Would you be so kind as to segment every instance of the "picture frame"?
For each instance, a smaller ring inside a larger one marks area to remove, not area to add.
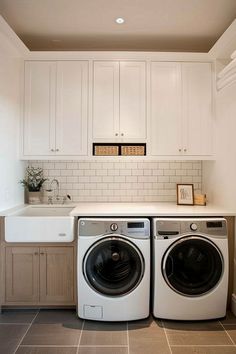
[[[193,184],[177,184],[177,205],[194,205],[194,189]]]

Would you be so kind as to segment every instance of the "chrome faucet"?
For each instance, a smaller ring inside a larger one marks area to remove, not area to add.
[[[58,180],[54,178],[51,182],[50,185],[49,190],[52,190],[52,186],[55,182],[56,184],[56,200],[59,200],[59,181]]]

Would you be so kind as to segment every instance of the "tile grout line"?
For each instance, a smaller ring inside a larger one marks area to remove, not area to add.
[[[174,344],[176,345],[172,345],[172,347],[235,347],[235,345],[233,344],[209,344],[211,345],[205,344],[192,344],[186,345],[188,344]]]
[[[29,325],[29,326],[25,333],[21,339],[13,354],[15,354],[23,341],[25,337],[29,331],[34,321],[38,315],[40,311],[40,309],[39,309],[35,316],[33,318]]]
[[[79,350],[82,336],[82,334],[85,324],[85,320],[83,320],[83,321],[80,334],[79,339],[77,346],[77,349],[76,354],[79,354]]]
[[[42,345],[44,344],[38,345],[34,344],[28,345],[27,344],[23,345],[21,343],[20,347],[29,348],[77,348],[77,345],[70,345],[64,344],[66,345],[56,345],[46,344]]]
[[[163,328],[166,338],[167,342],[170,352],[170,354],[172,354],[172,351],[169,341],[166,330],[164,325],[164,321],[162,319],[161,321]]]
[[[2,325],[29,325],[30,323],[31,322],[21,323],[17,322],[19,323],[9,322],[7,323],[0,323],[0,327]]]
[[[229,338],[233,344],[234,346],[235,344],[233,340],[226,329],[225,328],[221,321],[219,321],[220,324],[226,333]]]
[[[129,324],[127,320],[127,342],[128,348],[127,346],[128,352],[128,354],[130,354],[129,338]]]
[[[78,345],[68,345],[70,344],[61,345],[53,344],[55,345],[49,344],[44,344],[39,345],[35,344],[29,344],[31,345],[24,344],[26,345],[19,345],[22,347],[38,347],[36,348],[45,347],[49,347],[63,348],[67,347],[74,348],[78,348],[78,347]],[[112,345],[114,344],[106,345],[91,345],[87,344],[85,345],[80,345],[79,347],[81,348],[85,348],[89,347],[94,348],[108,348],[112,347],[117,348],[126,348],[129,346],[125,345]]]

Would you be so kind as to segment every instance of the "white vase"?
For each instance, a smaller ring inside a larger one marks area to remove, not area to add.
[[[40,204],[41,202],[41,191],[28,191],[28,203],[31,204]]]

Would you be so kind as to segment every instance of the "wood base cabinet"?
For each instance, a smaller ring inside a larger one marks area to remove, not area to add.
[[[6,299],[6,303],[30,305],[69,305],[74,304],[74,247],[25,247],[17,246],[15,247],[6,247],[6,289],[5,293]]]

